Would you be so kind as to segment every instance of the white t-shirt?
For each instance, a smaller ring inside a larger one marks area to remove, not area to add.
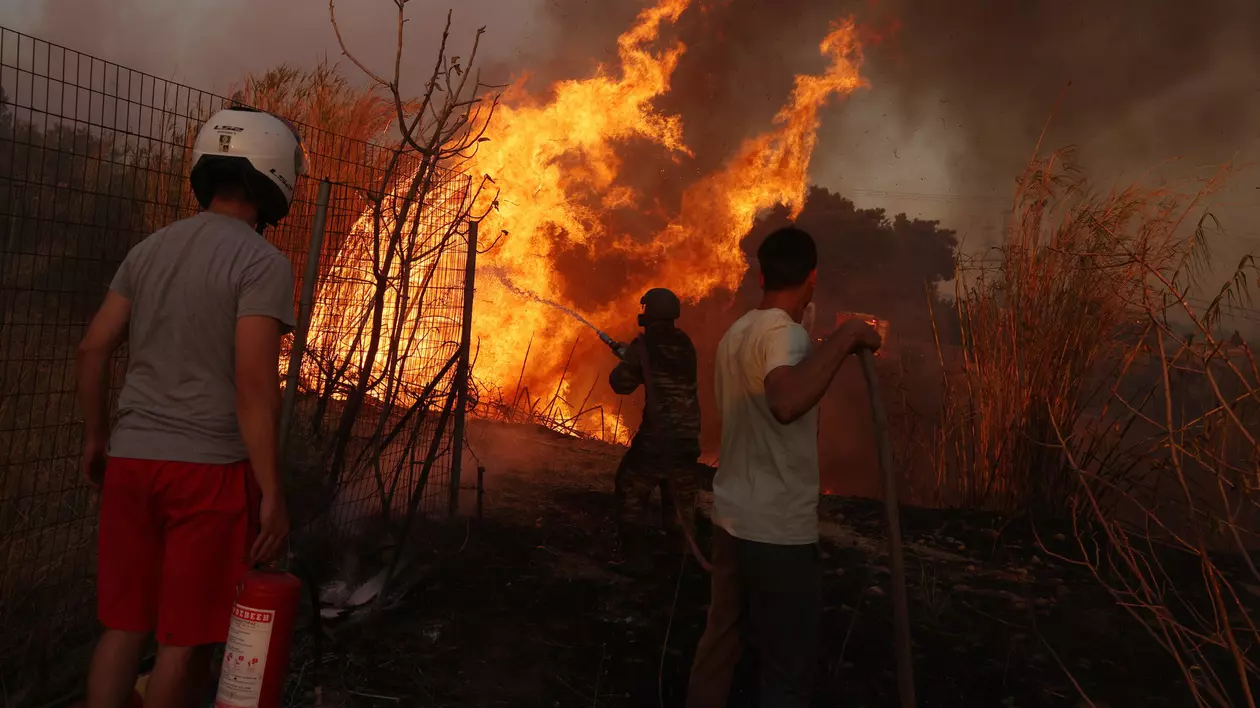
[[[818,419],[816,407],[786,426],[775,420],[766,401],[764,377],[775,368],[798,364],[810,350],[809,334],[782,309],[752,310],[732,325],[719,344],[716,361],[716,395],[722,419],[721,457],[714,483],[714,521],[737,539],[781,545],[803,545],[817,542],[819,481],[817,441]]]

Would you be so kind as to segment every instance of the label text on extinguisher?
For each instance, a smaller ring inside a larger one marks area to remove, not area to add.
[[[259,611],[237,605],[233,611],[233,617],[252,622],[267,623],[272,622],[273,614],[268,611]]]
[[[269,645],[274,623],[274,612],[267,610],[237,605],[234,609],[226,645],[221,676],[214,708],[258,708]]]

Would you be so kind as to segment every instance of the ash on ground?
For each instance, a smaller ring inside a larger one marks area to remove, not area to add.
[[[681,706],[684,700],[688,669],[705,620],[709,578],[663,538],[654,557],[613,566],[613,475],[623,448],[568,438],[538,428],[472,421],[469,444],[487,470],[483,520],[473,519],[475,474],[466,475],[463,511],[469,517],[427,525],[398,580],[399,594],[355,621],[325,620],[319,643],[309,625],[300,632],[289,685],[290,706]],[[1079,683],[1095,706],[1182,706],[1189,697],[1170,661],[1086,571],[1054,557],[1078,548],[1069,531],[973,512],[904,509],[903,524],[919,705],[973,707],[1087,706],[1073,684]],[[880,504],[873,500],[822,499],[825,609],[822,653],[815,705],[884,706],[896,705],[890,579]],[[755,705],[755,656],[739,667],[732,705]]]

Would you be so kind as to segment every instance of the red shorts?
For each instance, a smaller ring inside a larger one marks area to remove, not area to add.
[[[260,497],[249,463],[210,464],[110,458],[102,485],[98,559],[98,617],[108,629],[135,632],[155,632],[160,645],[195,646],[225,642],[239,582],[249,569],[249,550],[258,533],[257,513]]]

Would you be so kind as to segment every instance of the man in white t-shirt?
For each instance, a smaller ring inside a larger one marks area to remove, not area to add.
[[[700,641],[692,669],[687,702],[688,708],[720,708],[726,705],[734,669],[747,636],[759,654],[761,705],[767,708],[809,706],[817,658],[822,597],[818,537],[818,404],[846,357],[862,349],[879,349],[880,337],[870,325],[854,319],[845,323],[814,348],[801,321],[814,293],[818,252],[811,236],[796,228],[783,228],[769,235],[756,252],[764,294],[760,306],[735,322],[720,342],[716,360],[716,396],[722,418],[721,458],[714,482],[714,523],[711,600],[705,633]]]

